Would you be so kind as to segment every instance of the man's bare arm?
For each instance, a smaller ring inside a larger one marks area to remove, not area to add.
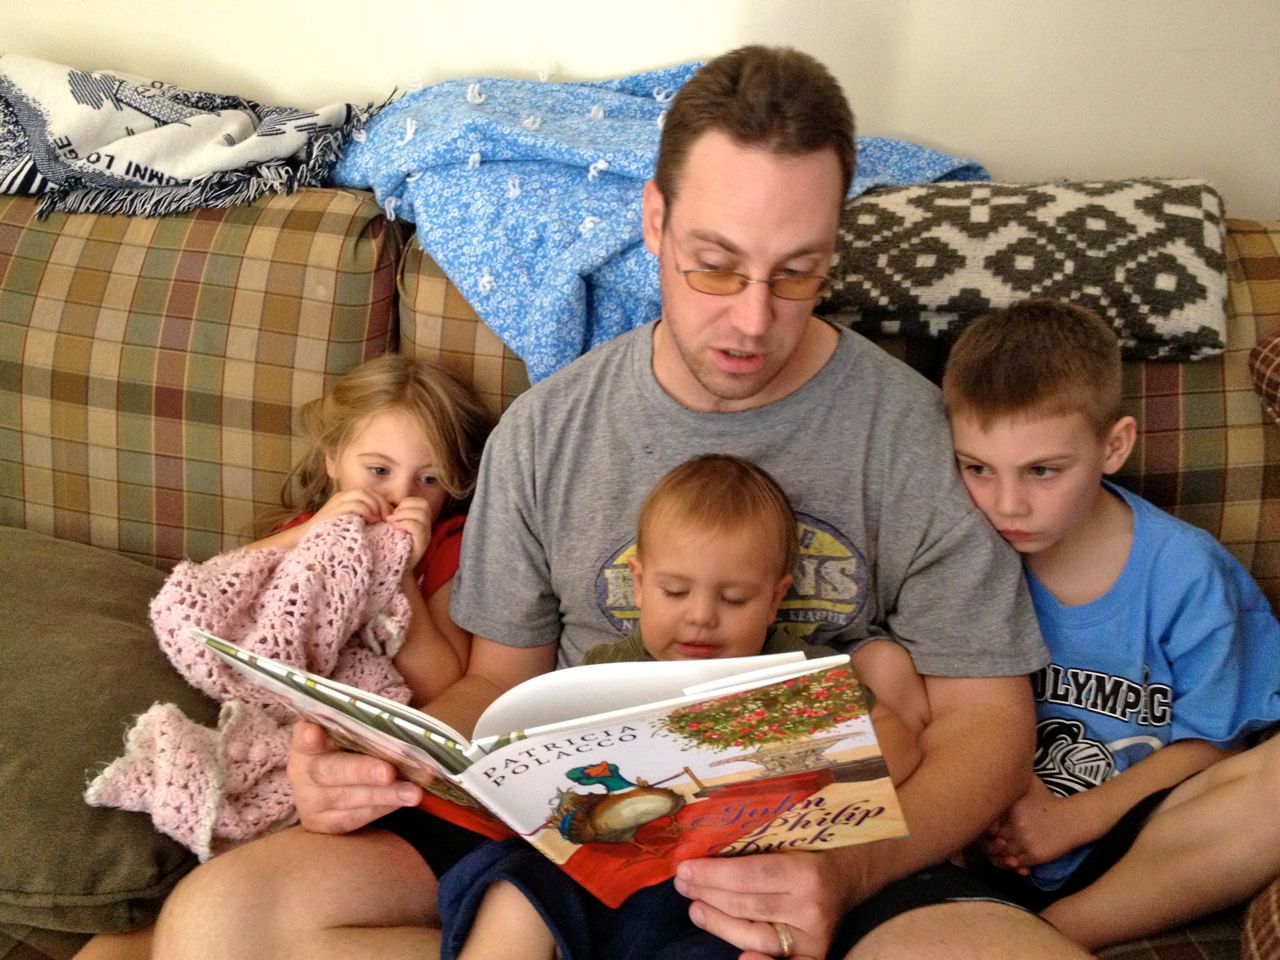
[[[874,845],[874,888],[856,899],[860,900],[890,882],[945,859],[975,840],[1025,789],[1032,770],[1035,739],[1035,713],[1027,677],[952,678],[924,677],[932,716],[920,739],[924,761],[898,790],[911,835],[908,840]],[[869,856],[871,849],[848,848]]]
[[[466,672],[460,679],[424,707],[425,712],[449,724],[459,731],[469,736],[479,716],[499,695],[526,680],[555,669],[558,645],[554,643],[533,647],[510,647],[480,636],[474,636]]]

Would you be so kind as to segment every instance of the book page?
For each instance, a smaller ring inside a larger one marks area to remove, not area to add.
[[[471,764],[464,750],[466,744],[417,721],[433,719],[395,701],[333,681],[255,654],[194,627],[191,632],[232,667],[307,719],[326,727],[344,747],[386,759],[406,771],[425,769],[455,776]],[[430,773],[408,777],[420,783],[430,781]],[[446,724],[434,724],[438,728],[454,733]]]
[[[510,742],[531,737],[556,736],[580,730],[596,729],[638,714],[656,711],[661,712],[689,703],[774,684],[788,679],[847,664],[850,658],[843,654],[809,660],[789,654],[719,660],[714,662],[756,666],[756,669],[697,683],[675,691],[666,699],[629,702],[626,695],[612,698],[610,707],[595,714],[579,715],[549,723],[542,723],[519,730],[508,730],[497,737],[475,737],[468,755],[475,759],[504,747]],[[673,666],[692,661],[668,661],[660,663],[607,664],[612,667]],[[761,661],[775,656],[789,659],[761,666]],[[572,671],[560,671],[561,677]]]
[[[748,657],[704,660],[629,662],[593,664],[553,671],[534,677],[505,692],[486,708],[475,725],[473,740],[484,741],[512,733],[590,718],[618,710],[667,701],[684,695],[687,688],[725,680],[747,673],[806,662],[802,651]]]

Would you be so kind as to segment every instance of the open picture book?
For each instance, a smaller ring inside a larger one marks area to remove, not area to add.
[[[607,905],[616,906],[636,890],[669,878],[683,859],[794,849],[818,850],[906,835],[907,829],[869,718],[870,699],[844,654],[809,660],[800,652],[729,659],[594,664],[553,671],[520,683],[487,707],[469,738],[418,709],[261,657],[205,632],[192,631],[229,664],[326,729],[345,748],[386,759],[427,791],[424,809],[490,837],[522,836]]]

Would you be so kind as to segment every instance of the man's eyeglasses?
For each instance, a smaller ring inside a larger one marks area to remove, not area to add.
[[[691,288],[697,292],[717,296],[730,296],[744,291],[749,283],[764,283],[768,285],[772,294],[781,299],[799,301],[816,299],[830,290],[829,278],[823,275],[809,274],[781,274],[765,279],[755,279],[733,271],[713,269],[682,269],[675,260],[677,272],[681,274]]]

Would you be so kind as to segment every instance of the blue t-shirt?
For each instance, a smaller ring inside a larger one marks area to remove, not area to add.
[[[1280,718],[1280,625],[1258,586],[1235,558],[1209,534],[1178,519],[1130,492],[1104,481],[1105,488],[1123,499],[1133,513],[1133,543],[1121,574],[1105,596],[1085,605],[1064,606],[1026,570],[1041,630],[1051,653],[1051,664],[1033,676],[1037,710],[1036,773],[1054,794],[1064,796],[1099,785],[1170,742],[1197,738],[1225,748]],[[1085,846],[1031,870],[1032,881],[1041,889],[1057,889],[1078,866],[1091,847]]]

